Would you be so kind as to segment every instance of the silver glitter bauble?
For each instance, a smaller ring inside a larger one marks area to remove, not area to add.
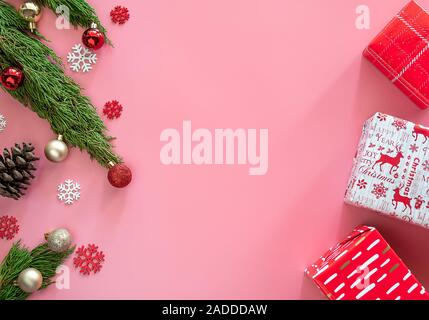
[[[61,228],[55,230],[48,234],[46,238],[48,246],[52,251],[59,253],[64,252],[69,249],[71,245],[72,239],[70,232],[67,229]]]
[[[17,284],[21,289],[22,290],[27,293],[31,293],[35,292],[41,288],[43,281],[43,277],[39,270],[38,270],[34,268],[28,268],[24,270],[20,273],[20,274],[17,281]]]
[[[47,144],[45,148],[45,155],[47,159],[53,162],[61,162],[67,158],[68,154],[68,148],[66,144],[64,143],[63,138],[60,134],[57,139],[49,141]]]

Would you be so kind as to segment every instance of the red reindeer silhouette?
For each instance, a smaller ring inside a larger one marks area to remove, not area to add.
[[[405,207],[403,211],[404,213],[409,207],[410,211],[410,215],[412,212],[411,203],[412,199],[401,195],[400,192],[404,186],[403,184],[399,184],[401,185],[395,189],[394,190],[394,196],[392,202],[392,203],[395,207],[395,211],[397,208],[399,203],[402,203],[404,206]]]
[[[399,167],[400,162],[403,157],[404,157],[400,147],[396,145],[397,156],[393,157],[387,154],[380,154],[380,158],[375,162],[372,168],[374,169],[374,167],[378,164],[380,164],[380,169],[382,172],[382,166],[385,164],[389,164],[391,165],[390,174],[392,174],[394,168],[396,172]]]
[[[412,134],[416,142],[418,139],[419,135],[422,135],[425,139],[424,143],[426,143],[429,137],[429,128],[427,128],[423,126],[419,125],[415,125],[414,130]]]

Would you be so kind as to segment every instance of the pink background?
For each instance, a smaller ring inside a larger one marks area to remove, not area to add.
[[[88,299],[92,298],[139,299],[169,298],[202,299],[323,299],[321,293],[304,275],[303,269],[360,223],[367,223],[376,226],[423,283],[429,287],[429,231],[367,211],[346,206],[342,201],[363,121],[379,111],[429,125],[429,115],[416,107],[372,66],[361,58],[362,49],[405,4],[405,0],[365,1],[371,10],[371,30],[355,29],[355,10],[361,0],[294,1],[274,0],[171,0],[143,1],[92,0],[116,47],[100,49],[98,65],[88,74],[71,74],[84,88],[100,111],[105,101],[119,99],[125,107],[122,119],[106,122],[112,134],[117,137],[116,148],[134,171],[134,182],[125,190],[113,190],[106,181],[106,171],[77,150],[73,150],[68,160],[61,164],[53,164],[44,159],[40,160],[37,178],[23,201],[0,200],[0,214],[16,215],[21,225],[19,236],[29,247],[40,243],[44,232],[63,225],[73,231],[76,244],[97,243],[106,254],[106,261],[101,273],[86,278],[71,268],[71,290],[58,290],[54,287],[34,295],[34,299]],[[181,129],[182,120],[191,120],[194,128],[269,128],[269,170],[266,176],[250,177],[247,166],[163,166],[159,159],[161,131],[167,128]],[[0,136],[1,147],[8,147],[15,142],[32,141],[41,155],[45,143],[54,137],[47,123],[2,92],[0,111],[8,119],[8,127]],[[79,43],[82,30],[55,30],[55,16],[46,10],[40,28],[60,56],[65,57],[73,44]],[[70,208],[56,200],[56,185],[66,178],[76,179],[82,186],[82,198]],[[131,20],[123,26],[111,24],[108,11],[116,4],[126,5],[131,11]],[[13,242],[0,239],[0,258],[8,251]],[[429,9],[429,0],[420,3]]]

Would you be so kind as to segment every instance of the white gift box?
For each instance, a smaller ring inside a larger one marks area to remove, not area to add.
[[[429,228],[429,128],[381,113],[376,113],[373,117],[366,121],[362,133],[345,197],[345,202],[357,206],[370,209],[416,224]]]

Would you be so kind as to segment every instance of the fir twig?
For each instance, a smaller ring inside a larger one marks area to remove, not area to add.
[[[107,32],[105,28],[101,23],[93,7],[92,7],[84,0],[37,0],[37,2],[43,6],[50,8],[55,14],[57,8],[61,5],[66,6],[69,10],[70,15],[69,19],[71,24],[75,26],[80,26],[84,28],[90,28],[92,23],[96,23],[99,30],[105,35],[107,43],[111,44],[110,40],[108,39],[106,34]]]
[[[54,277],[57,269],[73,252],[76,247],[73,247],[63,253],[57,253],[50,250],[46,243],[39,245],[31,251],[22,245],[20,241],[14,244],[0,266],[0,300],[25,300],[30,294],[23,291],[15,284],[15,282],[22,271],[28,268],[35,268],[40,271],[43,277],[43,283],[41,289],[48,287],[52,283],[52,277]]]
[[[103,166],[108,167],[109,162],[121,163],[120,157],[113,153],[110,143],[111,138],[105,134],[106,128],[88,97],[82,95],[80,86],[64,73],[59,57],[48,47],[38,40],[28,35],[27,31],[27,24],[18,14],[15,9],[4,1],[0,0],[0,69],[11,65],[18,66],[23,69],[25,79],[22,87],[15,91],[5,90],[27,107],[28,106],[42,118],[48,120],[55,134],[63,134],[65,142],[85,150]]]

